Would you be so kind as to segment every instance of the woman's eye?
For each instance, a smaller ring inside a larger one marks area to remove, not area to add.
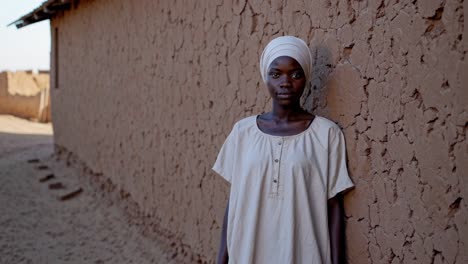
[[[295,79],[301,79],[303,76],[303,74],[299,72],[296,72],[292,74],[292,78]]]
[[[275,79],[279,78],[280,75],[278,73],[274,72],[270,72],[269,74],[271,78]]]

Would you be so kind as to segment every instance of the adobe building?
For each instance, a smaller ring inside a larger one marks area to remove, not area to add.
[[[269,40],[279,35],[294,35],[307,40],[314,57],[313,89],[304,95],[304,106],[315,113],[336,121],[343,129],[347,142],[348,166],[356,188],[347,194],[345,201],[347,220],[347,252],[349,263],[468,263],[468,147],[466,137],[468,125],[468,2],[455,0],[399,1],[330,1],[326,0],[254,1],[196,1],[50,0],[15,22],[20,27],[49,18],[52,32],[51,73],[52,114],[56,149],[74,155],[99,177],[109,180],[126,198],[134,200],[155,231],[172,243],[179,256],[191,256],[192,261],[213,263],[218,245],[221,222],[228,195],[228,185],[210,169],[217,153],[235,121],[247,116],[267,111],[271,105],[258,71],[261,51]]]
[[[51,122],[49,82],[49,71],[40,71],[36,72],[30,71],[19,71],[13,72],[5,71],[0,73],[0,114],[8,114],[23,118],[41,122]]]

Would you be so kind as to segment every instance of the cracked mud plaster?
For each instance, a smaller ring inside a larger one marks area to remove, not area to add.
[[[346,196],[348,263],[468,263],[468,211],[467,152],[468,90],[467,31],[468,1],[440,0],[386,1],[209,1],[155,1],[143,0],[138,2],[101,0],[97,1],[80,1],[79,5],[52,20],[52,27],[58,30],[59,70],[59,87],[53,90],[53,116],[56,143],[72,152],[96,172],[103,175],[135,201],[143,214],[157,224],[157,228],[178,251],[177,255],[196,255],[195,261],[213,263],[218,244],[221,221],[229,187],[210,169],[220,147],[235,121],[243,117],[269,110],[270,103],[258,70],[259,54],[272,37],[286,34],[299,36],[310,44],[314,58],[313,88],[305,93],[303,103],[306,108],[336,121],[342,127],[347,139],[349,169],[357,188]]]

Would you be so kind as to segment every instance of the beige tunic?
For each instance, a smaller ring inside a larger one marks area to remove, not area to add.
[[[342,132],[336,124],[325,118],[317,116],[306,130],[294,136],[274,136],[264,133],[258,128],[255,115],[237,122],[224,144],[213,167],[215,171],[231,183],[230,204],[228,215],[227,240],[229,263],[242,264],[307,263],[326,264],[331,262],[328,227],[327,200],[340,192],[353,186],[347,172],[345,155],[345,142]]]

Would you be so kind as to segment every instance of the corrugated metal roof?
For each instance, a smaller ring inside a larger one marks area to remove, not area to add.
[[[8,25],[9,26],[14,24],[17,28],[19,28],[41,21],[48,19],[54,16],[61,11],[70,9],[72,4],[72,0],[49,0],[44,2],[37,8],[13,22]]]

